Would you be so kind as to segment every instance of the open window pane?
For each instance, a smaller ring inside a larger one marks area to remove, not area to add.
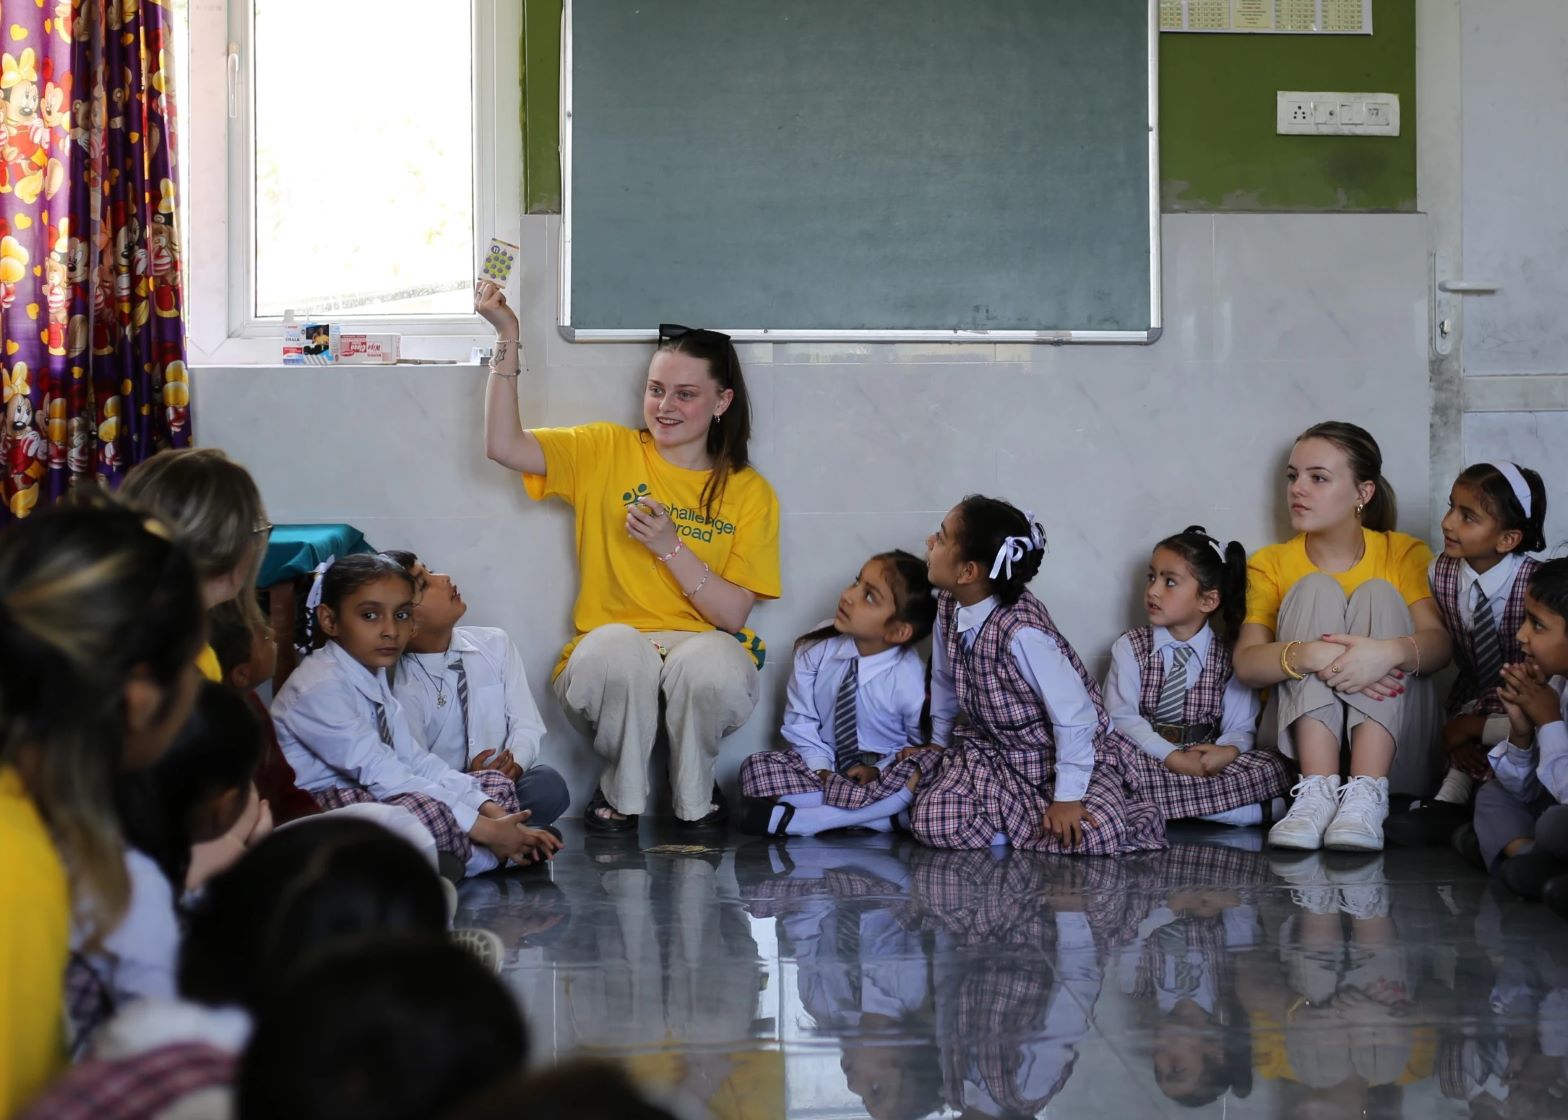
[[[287,311],[344,318],[395,315],[462,315],[470,312],[474,264],[472,58],[470,4],[400,0],[255,0],[253,52],[255,81],[255,313],[260,317],[280,317]]]

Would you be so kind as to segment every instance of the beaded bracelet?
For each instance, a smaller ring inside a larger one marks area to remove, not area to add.
[[[703,566],[704,571],[702,577],[697,586],[689,592],[683,591],[683,595],[689,600],[694,599],[695,595],[700,592],[709,580],[711,573],[711,569],[709,564],[705,562]]]
[[[668,565],[672,559],[682,551],[683,547],[683,543],[678,538],[675,547],[668,553],[658,558],[661,562]]]
[[[1306,679],[1304,674],[1295,670],[1289,663],[1289,656],[1292,649],[1302,643],[1298,641],[1288,641],[1281,652],[1280,659],[1281,669],[1289,679],[1296,680]]]

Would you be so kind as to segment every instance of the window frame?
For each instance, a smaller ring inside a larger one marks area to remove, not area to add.
[[[179,157],[185,160],[187,244],[185,283],[189,361],[194,365],[280,365],[283,320],[258,317],[254,311],[254,77],[252,63],[253,0],[189,0],[189,89],[184,92]],[[475,276],[491,235],[520,244],[523,165],[521,117],[522,6],[513,0],[470,0],[473,44],[474,220],[473,272]],[[487,342],[494,334],[479,316],[469,315],[331,316],[345,331],[401,334],[404,357],[468,361],[473,347]]]

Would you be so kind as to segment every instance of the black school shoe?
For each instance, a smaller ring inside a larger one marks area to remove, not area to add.
[[[682,830],[701,831],[721,828],[726,825],[729,819],[729,810],[727,801],[716,783],[711,794],[711,803],[714,807],[707,815],[695,820],[676,818],[676,826]]]
[[[1456,829],[1472,820],[1473,811],[1469,806],[1434,800],[1414,809],[1391,814],[1384,823],[1385,842],[1394,846],[1415,848],[1438,846],[1449,843]]]
[[[1548,880],[1542,890],[1542,899],[1551,910],[1560,917],[1568,918],[1568,874],[1560,874]]]
[[[1499,866],[1499,876],[1504,884],[1509,889],[1522,897],[1533,900],[1542,899],[1547,882],[1568,872],[1568,864],[1561,859],[1543,852],[1532,851],[1527,853],[1504,859]]]

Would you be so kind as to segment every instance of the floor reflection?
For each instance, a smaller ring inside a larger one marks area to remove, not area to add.
[[[1072,860],[1031,853],[929,851],[895,835],[855,834],[773,843],[740,839],[693,846],[646,827],[640,843],[568,837],[572,849],[547,873],[522,873],[465,883],[459,922],[495,928],[509,946],[505,976],[525,1007],[542,1061],[584,1051],[618,1058],[686,1115],[729,1118],[1137,1116],[1293,1117],[1568,1117],[1568,929],[1543,908],[1506,899],[1444,852],[1394,852],[1373,857],[1293,856],[1247,849],[1258,837],[1232,830],[1176,832],[1170,851],[1120,860]]]

